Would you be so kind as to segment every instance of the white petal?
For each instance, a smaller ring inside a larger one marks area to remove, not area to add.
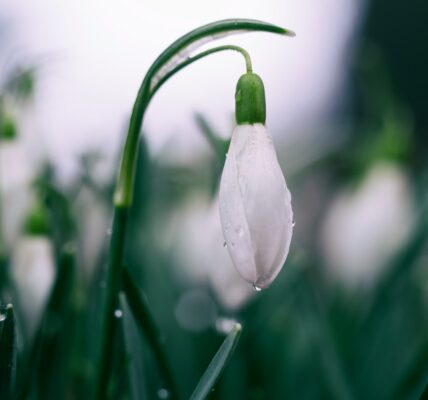
[[[232,139],[222,176],[220,188],[220,216],[224,235],[230,255],[236,268],[243,278],[257,287],[262,288],[269,286],[281,269],[289,250],[293,226],[293,215],[291,207],[291,197],[288,190],[273,147],[271,138],[264,125],[259,124],[253,125],[238,125],[232,135]]]

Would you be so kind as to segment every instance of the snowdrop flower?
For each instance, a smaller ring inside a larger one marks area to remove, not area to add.
[[[47,234],[48,228],[47,221],[47,217],[42,207],[37,203],[31,211],[25,222],[25,233],[18,241],[15,247],[12,255],[11,270],[11,276],[18,292],[29,335],[33,335],[40,320],[41,315],[45,305],[55,277],[55,265],[53,244]]]
[[[332,203],[321,230],[321,237],[324,255],[328,269],[334,279],[352,289],[370,288],[384,271],[390,260],[409,238],[415,223],[414,201],[410,184],[408,177],[403,169],[396,165],[389,162],[380,162],[375,164],[358,187],[344,189]]]
[[[291,206],[291,198],[273,146],[271,137],[265,126],[265,99],[263,82],[256,74],[247,73],[238,80],[236,92],[236,112],[237,126],[234,130],[221,179],[219,198],[220,202],[220,216],[223,233],[229,253],[236,268],[242,277],[258,290],[268,287],[279,273],[288,254],[293,230],[293,214]]]
[[[25,216],[25,212],[31,199],[31,195],[29,189],[33,175],[31,162],[27,151],[22,140],[16,137],[14,132],[8,131],[6,135],[4,126],[0,130],[0,228],[2,232],[4,242],[0,243],[0,247],[4,244],[6,250],[10,251],[19,234],[19,230]]]
[[[53,248],[51,241],[45,236],[27,235],[20,239],[14,251],[12,259],[12,277],[20,297],[22,310],[26,318],[27,328],[31,336],[33,334],[38,324],[55,276],[55,270]]]

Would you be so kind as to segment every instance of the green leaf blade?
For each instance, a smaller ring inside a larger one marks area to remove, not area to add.
[[[124,293],[122,291],[119,296],[120,307],[123,313],[122,322],[122,326],[125,345],[125,349],[128,355],[129,360],[128,363],[128,372],[131,397],[134,400],[147,398],[147,391],[145,386],[143,358],[142,355],[142,346],[139,340],[136,323],[133,319],[130,308]]]
[[[5,309],[4,314],[3,314],[5,318],[2,323],[2,328],[0,340],[0,398],[7,400],[11,398],[12,389],[14,378],[14,373],[16,357],[15,338],[15,325],[13,308],[12,304],[8,304]]]
[[[236,323],[226,338],[213,358],[205,372],[201,378],[190,399],[191,400],[202,400],[206,398],[218,380],[221,374],[228,363],[233,353],[239,339],[242,329],[241,324]]]

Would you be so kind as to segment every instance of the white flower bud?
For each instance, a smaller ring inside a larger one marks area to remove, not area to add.
[[[41,314],[45,305],[55,277],[55,263],[53,251],[53,246],[50,240],[45,236],[26,235],[18,242],[13,254],[11,266],[11,275],[21,300],[22,311],[24,315],[28,331],[32,335],[35,331],[40,321]]]
[[[236,268],[243,278],[252,284],[257,289],[262,289],[269,286],[281,270],[289,251],[293,228],[293,214],[291,206],[291,196],[287,186],[276,156],[271,137],[263,124],[257,123],[253,125],[247,124],[237,126],[234,131],[221,179],[219,198],[220,202],[220,216],[223,232],[229,253]]]

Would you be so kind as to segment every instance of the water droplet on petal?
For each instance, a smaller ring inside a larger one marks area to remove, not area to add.
[[[223,244],[224,249],[225,248],[227,248],[227,244],[225,241]]]
[[[236,235],[237,233],[238,237],[243,237],[245,233],[243,228],[242,227],[238,227],[236,230]]]
[[[294,218],[292,221],[292,226],[293,228],[296,224]]]
[[[259,292],[263,289],[260,287],[256,286],[256,284],[253,284],[253,289],[257,292]]]
[[[6,318],[6,314],[2,312],[0,312],[0,322],[5,320]]]
[[[118,309],[114,311],[114,316],[117,318],[121,318],[123,314],[122,310]]]
[[[167,389],[163,388],[162,388],[157,391],[157,396],[158,394],[159,399],[168,399],[169,397],[169,393]]]
[[[247,191],[247,187],[248,185],[247,180],[244,176],[240,176],[239,179],[239,185],[242,195],[245,195]]]

